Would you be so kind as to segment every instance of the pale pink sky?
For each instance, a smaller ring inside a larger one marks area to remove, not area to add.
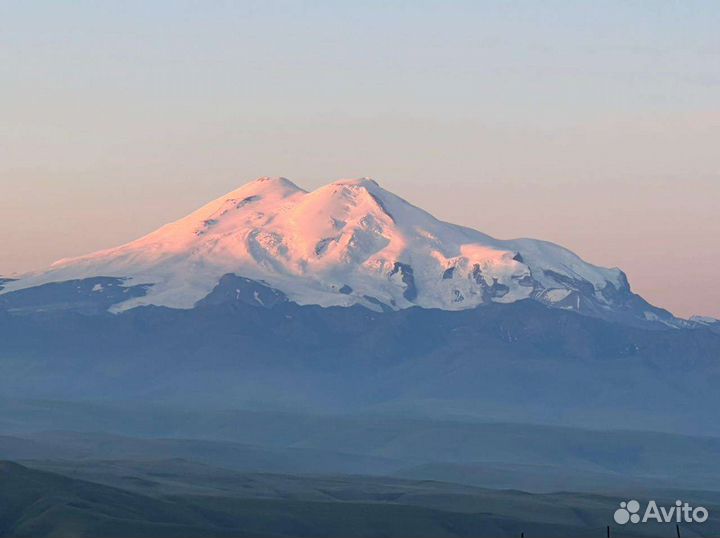
[[[503,238],[529,236],[561,243],[595,264],[623,268],[636,292],[679,315],[703,314],[720,317],[720,36],[720,7],[716,2],[670,3],[557,3],[457,2],[338,3],[254,2],[237,3],[129,2],[18,3],[3,9],[0,28],[0,275],[40,268],[61,257],[74,256],[131,240],[260,175],[282,175],[309,189],[343,177],[374,176],[386,188],[442,218]]]

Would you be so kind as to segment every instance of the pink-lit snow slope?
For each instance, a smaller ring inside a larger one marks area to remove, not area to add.
[[[607,300],[601,290],[610,285],[619,288],[624,285],[624,275],[617,269],[606,269],[590,265],[568,250],[548,242],[526,239],[500,241],[475,230],[443,222],[386,190],[370,179],[340,180],[308,193],[287,179],[265,177],[253,181],[182,218],[128,244],[76,258],[60,260],[45,271],[32,274],[8,285],[2,293],[46,283],[98,276],[126,277],[128,284],[153,283],[148,295],[116,304],[113,310],[122,310],[145,304],[190,308],[213,289],[222,275],[230,273],[262,281],[283,292],[296,303],[347,306],[358,303],[375,308],[378,301],[397,309],[413,306],[451,310],[470,308],[489,301],[510,302],[534,296],[547,303],[563,302],[573,291],[565,282],[590,283],[600,303]]]

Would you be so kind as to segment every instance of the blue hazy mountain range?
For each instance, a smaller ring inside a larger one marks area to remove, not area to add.
[[[123,287],[121,280],[105,278],[48,284],[0,296],[0,388],[7,397],[141,400],[228,407],[249,405],[299,409],[315,412],[359,412],[368,410],[438,416],[469,416],[477,418],[612,428],[631,428],[698,434],[719,433],[715,410],[720,400],[714,387],[719,374],[720,336],[707,327],[659,330],[615,323],[527,300],[454,311],[414,308],[378,312],[362,306],[328,307],[294,304],[280,292],[254,280],[228,275],[192,310],[147,306],[112,314],[105,311],[118,297],[143,292],[144,286]],[[103,294],[90,291],[102,284]]]

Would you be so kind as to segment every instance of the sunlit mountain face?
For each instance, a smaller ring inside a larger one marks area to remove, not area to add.
[[[472,229],[444,222],[386,190],[372,179],[340,180],[308,193],[287,179],[262,177],[211,202],[191,214],[130,243],[77,258],[60,260],[48,269],[2,285],[0,303],[10,304],[38,294],[31,289],[47,284],[82,280],[77,292],[87,294],[83,301],[95,302],[114,313],[149,304],[189,310],[209,295],[227,274],[259,282],[300,305],[341,306],[361,305],[375,311],[391,311],[414,307],[465,310],[492,303],[511,303],[530,299],[547,306],[639,326],[680,327],[689,325],[632,293],[625,274],[620,269],[607,269],[589,264],[570,251],[552,243],[532,239],[498,240]],[[118,279],[86,284],[94,278]]]

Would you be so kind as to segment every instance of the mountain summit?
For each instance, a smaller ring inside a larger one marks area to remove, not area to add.
[[[218,286],[223,276],[233,274],[274,289],[295,303],[328,306],[363,305],[374,310],[396,310],[415,306],[448,310],[468,309],[492,302],[509,303],[530,298],[552,307],[635,324],[676,325],[681,321],[632,293],[623,271],[592,266],[570,251],[552,243],[532,239],[499,240],[472,229],[444,222],[386,190],[370,178],[339,180],[309,193],[285,178],[262,177],[211,202],[191,214],[128,244],[76,258],[59,260],[47,270],[5,284],[0,295],[51,283],[106,277],[123,279],[119,286],[135,292],[113,295],[111,311],[120,311],[143,305],[159,305],[183,309],[192,308]],[[102,294],[104,285],[95,283],[90,291]]]

